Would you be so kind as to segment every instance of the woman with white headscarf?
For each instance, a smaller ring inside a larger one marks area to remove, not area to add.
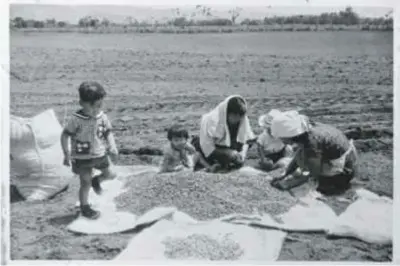
[[[277,116],[272,120],[271,131],[272,135],[279,138],[284,142],[294,144],[298,146],[294,158],[282,176],[275,179],[272,183],[275,186],[282,189],[290,189],[291,187],[286,185],[283,179],[295,171],[298,166],[309,171],[311,176],[316,179],[318,184],[317,191],[323,194],[329,195],[342,193],[349,188],[350,182],[354,176],[356,171],[357,152],[352,140],[348,139],[343,132],[332,126],[320,123],[310,123],[309,119],[305,116],[300,114],[296,111],[287,111]],[[297,178],[297,183],[290,185],[293,187],[308,180],[308,176],[301,176]]]
[[[247,104],[243,97],[237,95],[233,95],[228,97],[210,112],[203,115],[201,121],[199,139],[192,142],[193,146],[199,151],[207,163],[206,167],[208,171],[214,172],[218,169],[225,170],[237,169],[243,166],[247,153],[249,142],[255,138],[251,128],[247,114]],[[195,167],[196,171],[199,166]]]

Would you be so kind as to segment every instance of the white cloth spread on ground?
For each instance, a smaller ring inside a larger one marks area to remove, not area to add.
[[[269,261],[275,261],[278,259],[280,252],[286,233],[274,230],[268,230],[256,229],[242,225],[235,225],[218,221],[213,221],[193,223],[170,221],[163,220],[152,226],[133,238],[124,251],[119,254],[114,260],[120,262],[124,261],[128,262],[142,260],[164,261],[168,260],[181,261],[244,261],[248,260]]]
[[[101,212],[100,217],[95,220],[91,220],[84,217],[80,216],[66,227],[70,231],[85,234],[111,234],[131,230],[141,225],[150,224],[159,220],[172,218],[177,221],[188,221],[195,222],[193,218],[188,218],[187,214],[180,212],[174,207],[155,207],[139,217],[131,213],[118,211],[114,202],[115,198],[125,192],[124,181],[127,178],[134,178],[135,175],[139,175],[145,172],[150,172],[157,173],[158,168],[153,166],[113,166],[113,171],[117,173],[117,177],[113,180],[107,180],[102,183],[103,191],[102,195],[98,195],[92,190],[89,191],[89,202],[93,207]],[[264,173],[253,168],[249,167],[244,167],[238,171],[245,173],[255,175]],[[101,173],[95,170],[93,175]],[[76,202],[76,207],[79,207],[79,202]]]
[[[118,176],[115,180],[104,182],[104,193],[101,197],[90,191],[90,202],[103,213],[98,220],[90,220],[80,217],[68,226],[68,230],[80,233],[93,234],[106,234],[126,231],[134,229],[144,225],[150,226],[134,236],[130,243],[115,259],[119,261],[146,260],[158,261],[163,260],[255,260],[272,261],[277,260],[285,237],[287,232],[321,232],[338,236],[352,236],[371,243],[387,244],[391,243],[392,233],[391,221],[392,217],[392,204],[390,199],[379,197],[371,192],[363,190],[358,192],[360,198],[338,217],[330,207],[320,200],[321,195],[311,193],[304,197],[299,199],[299,203],[293,207],[287,212],[275,217],[269,214],[259,214],[251,215],[233,214],[209,221],[198,221],[173,207],[158,207],[151,209],[139,217],[127,212],[118,212],[112,199],[124,192],[123,183],[124,178],[131,178],[144,172],[150,171],[156,173],[158,168],[150,166],[114,166]],[[262,226],[257,229],[248,226],[252,225]],[[258,174],[257,170],[249,173]],[[252,170],[248,166],[246,172]]]
[[[289,232],[325,232],[331,228],[337,217],[333,210],[326,204],[314,198],[302,198],[300,203],[294,206],[287,212],[274,217],[269,214],[249,215],[229,215],[220,219],[223,221],[238,224],[254,225],[274,229],[283,230]]]
[[[393,208],[392,199],[385,197],[381,197],[369,191],[361,189],[356,192],[358,199],[353,203],[339,216],[334,224],[328,231],[328,235],[332,235],[342,237],[353,237],[369,243],[382,244],[388,245],[392,244],[393,234]]]
[[[202,116],[200,130],[200,145],[203,152],[207,158],[214,150],[216,144],[229,147],[231,143],[227,121],[227,107],[229,100],[235,97],[239,97],[245,100],[240,96],[236,95],[232,95],[219,104],[217,107],[210,112]],[[237,141],[244,144],[248,141],[254,138],[254,134],[251,128],[249,120],[246,114],[240,123],[238,132],[237,137]]]
[[[10,115],[10,153],[11,157],[10,166],[10,170],[11,184],[15,185],[22,196],[28,201],[38,201],[45,200],[65,189],[74,175],[69,168],[63,165],[63,155],[61,147],[60,139],[62,128],[53,110],[49,109],[31,118],[24,118]]]
[[[93,207],[101,212],[100,217],[95,220],[88,219],[80,215],[77,219],[67,226],[68,231],[85,234],[108,234],[126,231],[135,228],[138,224],[147,222],[152,219],[160,219],[164,216],[154,218],[155,215],[137,219],[136,215],[128,212],[122,212],[117,210],[114,200],[117,196],[125,192],[124,185],[124,179],[146,172],[157,172],[159,168],[151,166],[112,166],[114,171],[117,173],[117,177],[113,180],[107,180],[102,183],[103,191],[102,195],[95,194],[93,190],[90,190],[89,195],[89,202]],[[79,207],[79,202],[77,202],[75,207]],[[98,174],[98,171],[94,171],[94,175]]]
[[[353,237],[368,243],[383,244],[392,244],[393,230],[392,221],[393,217],[392,200],[386,197],[381,197],[367,190],[361,189],[356,191],[358,199],[350,205],[343,213],[338,216],[335,213],[329,206],[318,199],[318,196],[300,198],[300,203],[291,208],[289,211],[277,217],[280,221],[268,214],[250,215],[233,214],[220,218],[221,221],[238,224],[254,225],[269,228],[283,230],[289,232],[322,232],[332,236],[343,237]]]
[[[363,191],[357,191],[361,198],[355,202],[341,215],[337,217],[333,210],[323,202],[318,200],[319,196],[312,193],[308,196],[300,199],[301,204],[295,206],[286,213],[278,216],[279,220],[267,214],[262,215],[258,214],[250,215],[233,214],[210,221],[198,221],[183,213],[177,211],[157,223],[134,237],[125,249],[114,260],[122,262],[142,260],[162,261],[169,260],[179,261],[236,260],[248,260],[273,261],[278,259],[286,233],[278,230],[297,232],[322,232],[339,236],[352,236],[371,243],[386,244],[391,244],[391,212],[391,199],[379,197],[372,193]],[[372,217],[371,212],[371,201],[375,204],[379,203],[383,210]],[[359,213],[360,201],[364,201],[363,215],[358,220],[354,218],[354,214]],[[259,230],[245,225],[257,225],[265,228]],[[352,214],[346,214],[349,210]],[[383,218],[378,215],[384,214]]]

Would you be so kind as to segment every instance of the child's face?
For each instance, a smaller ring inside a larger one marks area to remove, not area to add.
[[[183,137],[172,137],[171,142],[174,148],[178,149],[182,149],[186,143],[187,141],[187,139]]]
[[[90,102],[85,102],[81,101],[80,104],[84,110],[87,115],[93,116],[97,116],[100,112],[103,104],[103,99],[96,101],[92,103]]]
[[[228,113],[227,120],[230,125],[235,125],[239,124],[242,118],[242,116],[238,114],[231,114],[233,113],[229,114]]]

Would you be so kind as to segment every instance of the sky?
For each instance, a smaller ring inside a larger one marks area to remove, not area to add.
[[[97,5],[91,5],[92,0],[71,0],[67,2],[64,0],[40,0],[39,4],[24,4],[22,0],[14,0],[10,6],[10,17],[13,18],[18,16],[30,19],[42,20],[50,18],[54,18],[59,21],[67,21],[71,23],[76,23],[81,17],[89,15],[102,18],[107,18],[115,22],[124,22],[129,15],[138,20],[157,20],[161,21],[173,16],[172,8],[179,7],[182,13],[187,14],[191,14],[195,9],[195,5],[188,6],[188,1],[183,2],[182,0],[168,1],[168,6],[165,5],[166,1],[160,2],[153,0],[146,0],[145,5],[141,5],[135,0],[114,0],[112,6],[109,1],[96,1]],[[245,18],[261,19],[267,16],[281,15],[306,14],[319,14],[325,12],[336,12],[344,9],[347,5],[351,5],[356,12],[362,16],[375,17],[383,16],[391,10],[391,1],[356,0],[350,1],[337,0],[335,5],[330,1],[326,1],[308,0],[312,2],[297,0],[265,1],[254,0],[242,1],[237,0],[224,4],[216,1],[212,4],[207,4],[206,7],[211,7],[213,16],[229,18],[229,9],[238,6],[242,8],[241,14],[238,20]],[[28,3],[35,3],[33,0]]]

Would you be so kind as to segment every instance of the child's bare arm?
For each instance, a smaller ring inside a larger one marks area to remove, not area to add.
[[[116,144],[115,139],[113,133],[110,132],[107,137],[108,148],[108,152],[111,159],[113,163],[116,163],[118,161],[118,157],[119,153]]]
[[[64,165],[69,166],[70,166],[70,158],[69,141],[70,137],[74,135],[77,131],[78,125],[76,120],[73,115],[68,121],[61,135],[61,144],[64,156]]]
[[[114,135],[112,132],[110,132],[107,137],[108,146],[110,150],[110,151],[118,153],[118,151],[115,140]]]
[[[259,157],[260,157],[260,161],[263,162],[265,159],[265,154],[264,149],[258,142],[257,144],[257,149]]]
[[[69,136],[64,130],[61,135],[61,145],[64,156],[64,165],[69,166],[70,164],[70,158],[69,143]]]
[[[113,132],[112,131],[112,126],[110,120],[109,121],[107,114],[106,116],[105,113],[103,118],[106,126],[106,140],[108,147],[108,153],[111,159],[114,163],[116,163],[118,159],[118,151]]]
[[[249,148],[249,145],[248,144],[244,144],[242,148],[242,151],[240,153],[241,156],[243,161],[245,161],[246,157],[247,157],[247,153]]]
[[[283,156],[288,157],[293,156],[294,152],[293,147],[290,145],[285,145],[285,155]]]
[[[195,154],[197,152],[195,148],[192,144],[188,143],[186,143],[185,148],[190,154]]]
[[[160,164],[160,168],[159,172],[162,173],[170,172],[174,172],[182,170],[184,166],[183,165],[175,166],[172,163],[173,159],[169,153],[164,153],[163,159],[162,160]]]
[[[168,170],[168,164],[169,164],[167,156],[164,154],[159,167],[159,172],[161,173],[168,172],[169,168]]]

